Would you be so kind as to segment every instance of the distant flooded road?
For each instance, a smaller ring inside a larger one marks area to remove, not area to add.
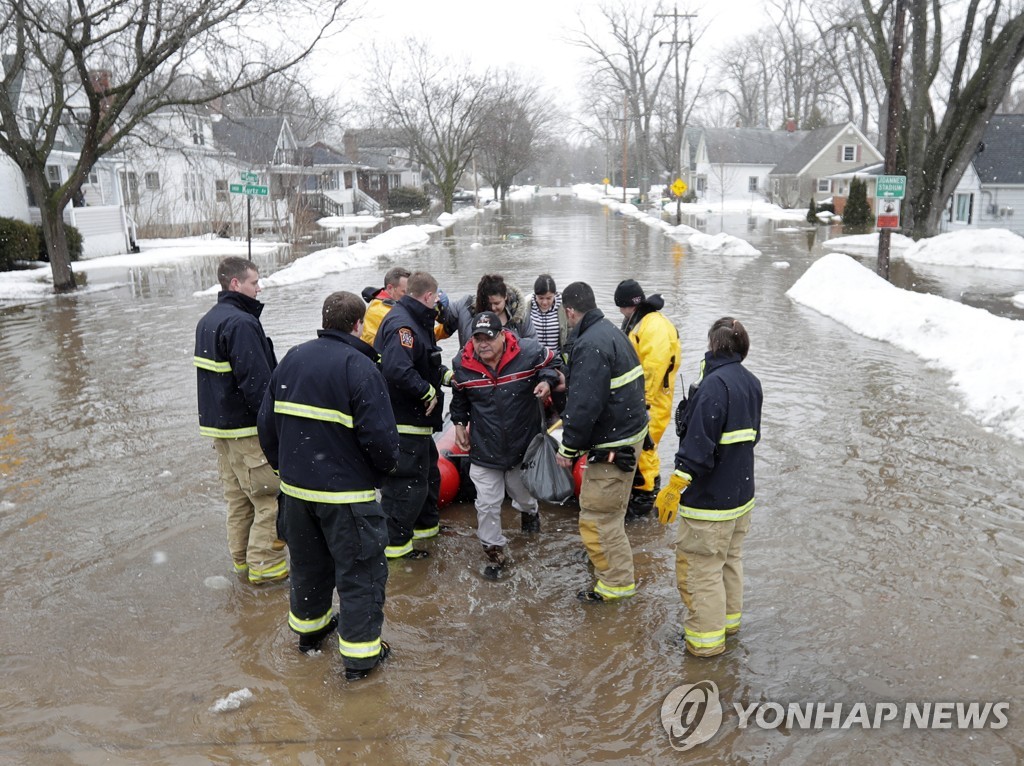
[[[216,256],[132,273],[90,274],[90,282],[122,282],[116,289],[0,310],[0,552],[3,562],[0,764],[54,764],[627,764],[1020,763],[1024,665],[1024,446],[987,431],[962,414],[944,372],[791,302],[784,293],[821,253],[824,231],[776,232],[772,222],[742,216],[690,221],[712,233],[724,228],[763,251],[758,258],[724,258],[695,252],[650,227],[564,193],[507,204],[432,236],[430,246],[397,261],[433,273],[451,296],[473,291],[480,274],[498,272],[528,293],[538,273],[551,272],[560,288],[577,278],[590,282],[610,319],[614,286],[628,276],[666,297],[666,312],[681,330],[686,383],[694,378],[711,321],[728,313],[744,320],[752,340],[747,366],[762,379],[765,395],[757,500],[745,553],[746,595],[742,630],[719,658],[686,657],[679,639],[684,611],[674,583],[673,532],[648,519],[627,526],[637,562],[638,596],[620,604],[582,605],[573,594],[591,583],[572,507],[543,506],[543,532],[530,540],[518,531],[518,512],[505,514],[515,565],[510,579],[486,582],[471,505],[441,512],[451,530],[432,542],[429,560],[391,565],[384,635],[395,651],[382,670],[357,685],[344,682],[337,651],[303,657],[286,625],[288,585],[254,589],[232,577],[214,450],[197,432],[193,326],[214,300],[192,294],[215,283]],[[741,726],[733,705],[895,703],[1010,702],[1006,727],[934,730],[904,730],[902,716],[879,727],[821,728]],[[265,289],[263,319],[279,353],[315,335],[325,295],[379,284],[393,260],[297,285]],[[661,703],[674,688],[704,680],[716,683],[725,715],[716,737],[683,753],[673,750],[661,720]],[[995,285],[973,274],[917,273],[894,263],[894,281],[1021,318],[1001,296],[1021,289],[1022,274],[1001,275]],[[243,688],[253,695],[236,710],[215,712],[215,704]],[[660,449],[667,475],[676,440],[667,436]],[[265,276],[283,264],[264,259]]]

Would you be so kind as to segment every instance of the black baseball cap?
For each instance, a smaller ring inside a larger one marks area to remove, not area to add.
[[[475,335],[481,334],[493,339],[501,333],[503,328],[500,320],[494,312],[486,311],[478,314],[474,317],[472,325],[472,334]]]

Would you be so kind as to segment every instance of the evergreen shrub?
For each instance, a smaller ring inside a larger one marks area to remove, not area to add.
[[[36,260],[39,246],[37,228],[30,224],[16,219],[0,217],[0,271],[9,271],[13,269],[16,261],[31,261]]]

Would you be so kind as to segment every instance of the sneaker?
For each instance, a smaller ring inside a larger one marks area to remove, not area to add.
[[[319,650],[324,639],[337,628],[339,615],[335,614],[330,619],[327,625],[316,631],[305,634],[300,634],[299,639],[299,651],[305,654],[311,651]]]
[[[523,532],[530,533],[540,532],[541,528],[539,513],[533,513],[521,512],[521,528]]]
[[[381,650],[376,663],[369,668],[359,669],[346,668],[345,673],[345,677],[347,681],[355,681],[363,679],[370,675],[370,673],[390,655],[391,649],[388,643],[382,640],[381,643]]]
[[[601,594],[594,591],[579,591],[576,595],[577,599],[586,603],[597,603],[604,602],[606,599]]]

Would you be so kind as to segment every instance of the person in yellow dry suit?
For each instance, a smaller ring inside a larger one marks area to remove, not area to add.
[[[646,402],[650,418],[648,436],[639,457],[637,471],[626,514],[627,521],[650,514],[655,496],[660,488],[660,463],[657,451],[658,444],[672,417],[672,404],[675,387],[675,371],[680,368],[681,352],[678,330],[661,311],[665,302],[659,293],[647,297],[637,280],[627,279],[618,284],[614,294],[614,301],[623,316],[621,328],[630,340],[638,355],[644,372]]]

